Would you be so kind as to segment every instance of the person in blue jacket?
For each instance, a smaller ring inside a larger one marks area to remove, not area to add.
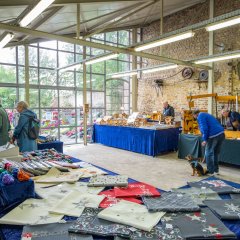
[[[230,119],[230,123],[233,129],[233,131],[240,131],[240,114],[238,112],[226,110],[227,109],[223,109],[222,111],[222,115],[225,117],[229,118]]]
[[[17,125],[14,130],[13,136],[11,140],[11,144],[12,142],[13,144],[16,139],[19,147],[19,151],[21,152],[32,151],[37,149],[37,145],[36,141],[29,138],[28,135],[29,118],[33,117],[36,118],[37,118],[36,114],[27,107],[29,107],[27,103],[23,101],[20,101],[17,105],[16,109],[20,114],[19,120]]]
[[[221,148],[223,142],[225,138],[224,129],[215,117],[214,117],[210,114],[203,112],[198,111],[200,110],[197,110],[193,111],[193,117],[197,120],[201,134],[202,134],[202,140],[203,138],[202,146],[206,146],[205,151],[205,156],[207,167],[208,173],[211,174],[215,174],[213,173],[219,174],[219,171],[218,158]]]
[[[167,103],[169,102],[164,102],[163,105],[163,113],[164,117],[170,116],[174,118],[175,114],[174,112],[174,108]]]

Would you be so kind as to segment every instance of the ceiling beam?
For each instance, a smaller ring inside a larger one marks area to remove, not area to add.
[[[17,26],[12,25],[3,23],[0,23],[0,29],[6,30],[8,31],[21,33],[35,37],[40,38],[44,38],[52,40],[56,40],[73,44],[75,44],[89,47],[101,49],[108,51],[119,53],[128,54],[135,56],[138,56],[143,58],[147,58],[159,61],[170,62],[168,63],[173,63],[185,66],[191,66],[203,69],[211,69],[207,66],[203,65],[195,64],[191,62],[183,61],[176,59],[160,56],[155,55],[142,52],[137,52],[133,50],[135,49],[129,48],[124,48],[116,47],[109,45],[92,42],[81,39],[78,39],[66,37],[41,31],[34,30]]]
[[[61,4],[59,5],[65,4],[63,5],[68,4],[85,3],[92,3],[117,2],[121,1],[124,2],[129,2],[133,1],[138,2],[149,2],[152,0],[57,0],[52,4],[54,5]],[[32,2],[32,0],[12,0],[8,1],[4,0],[0,0],[0,6],[23,6],[30,5]]]

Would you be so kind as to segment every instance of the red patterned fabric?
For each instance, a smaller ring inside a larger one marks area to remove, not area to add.
[[[134,183],[130,183],[129,182],[128,187],[115,187],[114,190],[115,195],[117,198],[122,197],[130,197],[147,196],[160,196],[160,192],[154,187],[150,185],[144,183],[138,182]]]
[[[130,197],[116,198],[115,195],[114,190],[108,190],[104,191],[98,194],[100,195],[104,195],[106,196],[104,200],[100,203],[99,207],[102,208],[106,208],[110,206],[114,205],[120,201],[120,200],[124,200],[137,203],[140,204],[142,203],[142,201],[138,199]]]

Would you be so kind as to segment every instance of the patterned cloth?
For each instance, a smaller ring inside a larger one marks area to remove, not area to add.
[[[120,186],[124,187],[128,185],[128,177],[124,175],[119,175],[113,176],[109,175],[105,176],[99,175],[95,175],[97,176],[92,176],[90,180],[89,181],[88,186],[94,187],[98,187],[105,186],[103,187],[110,186]]]
[[[70,222],[66,222],[68,223],[62,223],[46,224],[34,226],[24,226],[21,240],[93,240],[93,237],[90,235],[84,235],[78,234],[68,233],[68,228],[74,223]]]
[[[231,200],[232,199],[228,199],[224,200],[207,200],[203,202],[213,211],[223,220],[240,220],[240,203],[239,199]]]
[[[142,199],[144,203],[149,211],[150,212],[166,211],[167,212],[177,212],[181,211],[184,212],[199,211],[200,207],[186,194],[170,192],[164,192],[166,193],[162,193],[161,197],[151,197],[143,196]]]
[[[187,194],[188,196],[192,198],[192,199],[196,204],[200,206],[204,206],[203,200],[221,200],[220,196],[215,192],[212,190],[208,188],[201,189],[192,187],[191,188],[179,189],[174,189],[173,191],[177,193]]]
[[[103,210],[96,208],[85,208],[82,214],[73,225],[69,228],[69,232],[74,233],[84,233],[102,236],[115,236],[117,235],[125,237],[129,237],[130,233],[131,233],[130,228],[130,227],[123,225],[104,220],[98,218],[97,215]]]
[[[192,187],[202,188],[203,187],[209,188],[218,193],[221,194],[235,193],[240,192],[240,189],[237,189],[229,185],[223,181],[221,180],[201,180],[203,181],[195,182],[188,182],[188,185]]]
[[[235,234],[228,229],[211,211],[210,209],[206,208],[201,208],[201,212],[185,213],[175,213],[167,214],[160,220],[166,228],[171,229],[178,227],[184,239],[188,240],[192,240],[192,239],[196,240],[211,239],[236,239]]]

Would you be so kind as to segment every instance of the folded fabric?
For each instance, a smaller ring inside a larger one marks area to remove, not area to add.
[[[56,168],[51,168],[47,174],[40,177],[36,180],[36,182],[45,183],[53,183],[70,182],[77,182],[83,174],[84,173],[79,172],[75,172],[78,170],[73,170],[69,172],[62,172],[60,171]]]
[[[239,199],[240,201],[240,194],[230,194],[232,200],[233,199]]]
[[[108,190],[104,191],[98,194],[101,195],[105,196],[105,199],[100,203],[99,207],[104,208],[106,208],[112,206],[116,204],[121,200],[124,200],[137,203],[140,204],[142,203],[142,201],[138,199],[132,197],[118,198],[115,197],[115,193],[113,189]]]
[[[98,217],[102,219],[122,224],[130,225],[130,226],[146,231],[151,231],[152,228],[159,222],[161,218],[165,213],[166,212],[149,213],[146,207],[145,206],[130,202],[129,201],[121,200],[120,202],[113,206],[105,209],[98,214]]]
[[[97,175],[104,175],[108,173],[94,166],[87,166],[89,167],[79,168],[81,169],[69,170],[76,173],[78,173],[76,172],[82,173],[81,178],[81,179],[83,178],[87,178]]]
[[[74,240],[93,240],[93,237],[90,235],[75,234],[71,233],[68,232],[68,228],[74,223],[71,222],[68,222],[64,223],[59,223],[47,224],[28,226],[30,225],[24,226],[21,238],[21,240]]]
[[[86,182],[77,182],[75,183],[70,184],[68,183],[64,183],[49,187],[45,187],[45,188],[40,184],[35,184],[35,191],[41,198],[57,200],[64,198],[66,195],[75,190],[76,190],[82,194],[87,193],[94,194],[96,195],[101,192],[104,188],[105,187],[88,187]]]
[[[154,187],[150,185],[144,183],[138,182],[134,183],[129,183],[128,186],[123,188],[117,187],[114,188],[115,196],[118,197],[130,197],[147,196],[160,196],[160,192]]]
[[[85,208],[83,212],[79,218],[73,223],[71,227],[69,227],[69,232],[74,233],[84,233],[96,235],[101,236],[117,236],[129,237],[130,233],[131,233],[130,228],[129,226],[119,224],[101,219],[100,220],[97,216],[102,210],[103,209],[93,208]]]
[[[113,176],[109,175],[105,176],[99,175],[95,175],[94,177],[93,175],[89,181],[88,186],[93,186],[98,187],[105,186],[103,187],[110,186],[127,186],[128,184],[128,177],[124,175],[119,175]]]
[[[197,240],[210,239],[236,239],[235,234],[228,229],[211,211],[210,209],[206,208],[201,208],[201,212],[183,213],[170,213],[165,215],[161,220],[162,224],[167,227],[165,228],[172,229],[178,227],[180,231],[183,238],[187,240],[191,240],[193,239]]]
[[[161,240],[183,240],[183,238],[180,231],[178,227],[174,226],[174,228],[169,228],[165,226],[164,226],[160,223],[157,225],[149,232],[144,231],[140,230],[133,231],[130,236],[130,239],[133,240]]]
[[[153,197],[143,196],[142,199],[144,203],[149,211],[150,212],[166,211],[167,212],[184,212],[199,211],[200,207],[193,201],[191,197],[190,197],[186,194],[170,192],[164,192],[166,193],[162,193],[161,197]]]
[[[223,200],[207,200],[203,202],[214,212],[223,220],[239,220],[240,218],[240,202],[238,199],[232,200],[234,199],[227,199]]]
[[[202,188],[203,187],[209,188],[218,193],[221,194],[235,193],[240,192],[240,189],[237,189],[229,185],[223,181],[221,180],[201,180],[203,181],[195,182],[188,182],[188,185],[192,187]]]
[[[50,213],[61,214],[75,217],[79,217],[82,213],[85,207],[92,207],[97,208],[101,202],[104,198],[104,196],[95,195],[86,193],[87,194],[81,194],[81,193],[77,191],[72,191],[74,192],[71,192],[59,202],[51,209],[50,208]]]
[[[0,219],[0,224],[22,225],[33,225],[46,224],[59,222],[62,219],[63,215],[59,214],[53,214],[49,213],[49,211],[52,207],[51,203],[49,201],[42,199],[27,199],[22,203],[18,206],[5,215]]]
[[[208,188],[198,189],[200,188],[190,187],[190,188],[180,189],[174,189],[173,192],[179,193],[186,194],[190,197],[192,198],[192,199],[197,205],[204,206],[203,200],[221,200],[220,196],[215,192],[212,190]]]

